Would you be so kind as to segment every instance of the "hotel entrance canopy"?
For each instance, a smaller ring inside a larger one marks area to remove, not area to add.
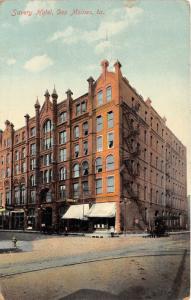
[[[104,203],[99,203],[93,204],[89,211],[86,215],[89,218],[111,218],[115,217],[116,211],[116,203],[112,202],[106,202]]]
[[[83,220],[87,220],[87,217],[86,216],[89,210],[89,204],[81,204],[79,205],[71,205],[68,209],[66,213],[62,216],[62,219],[74,219]]]

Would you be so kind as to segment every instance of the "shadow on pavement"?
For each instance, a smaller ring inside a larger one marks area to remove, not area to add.
[[[98,300],[96,299],[103,300],[129,300],[136,299],[143,300],[145,295],[145,289],[141,286],[135,286],[129,288],[118,295],[115,295],[108,292],[104,291],[89,289],[82,289],[75,292],[71,294],[59,299],[60,300]]]

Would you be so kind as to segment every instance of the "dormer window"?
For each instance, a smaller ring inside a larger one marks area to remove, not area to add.
[[[32,127],[30,131],[30,133],[31,137],[35,136],[36,132],[36,128],[34,127]]]
[[[60,123],[62,123],[66,121],[67,117],[67,113],[66,112],[62,112],[61,114],[60,112],[59,119]]]

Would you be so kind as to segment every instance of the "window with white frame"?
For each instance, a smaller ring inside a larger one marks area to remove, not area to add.
[[[20,204],[20,191],[18,187],[16,187],[14,193],[14,198],[15,202],[17,205]]]
[[[103,145],[102,136],[98,136],[97,139],[97,151],[99,152],[103,150]]]
[[[26,172],[26,162],[23,162],[21,166],[22,170],[21,169],[22,173],[24,173]]]
[[[73,168],[73,178],[78,178],[80,175],[80,171],[79,164],[78,163],[74,165]]]
[[[99,157],[97,159],[96,157],[95,163],[95,167],[96,173],[98,173],[102,172],[102,159],[103,158]]]
[[[77,145],[74,145],[74,154],[75,158],[79,157],[79,153],[80,147],[79,149],[79,144],[75,144]]]
[[[7,191],[6,189],[6,196],[5,194],[6,198],[6,205],[11,205],[11,191]]]
[[[79,126],[75,126],[74,129],[74,138],[79,138]]]
[[[66,167],[62,167],[61,169],[60,167],[60,177],[59,175],[60,179],[61,180],[66,180]]]
[[[32,160],[31,158],[30,169],[33,170],[34,170],[36,166],[36,159],[34,157]]]
[[[106,99],[107,101],[111,101],[112,97],[112,90],[111,86],[110,86],[106,88]]]
[[[65,144],[67,141],[67,133],[65,130],[59,133],[59,140],[60,144]]]
[[[114,115],[113,111],[111,111],[107,113],[107,122],[108,128],[113,128],[114,124]]]
[[[97,102],[98,106],[103,104],[103,91],[99,91],[97,95]]]
[[[43,129],[45,134],[46,133],[47,133],[51,131],[52,129],[52,124],[51,120],[47,120],[44,124]]]
[[[24,204],[25,204],[26,200],[26,189],[24,185],[22,185],[21,188],[21,203]]]
[[[19,165],[17,163],[15,166],[15,174],[18,175],[19,173]]]
[[[89,173],[89,165],[87,161],[84,161],[82,164],[82,176],[87,176]]]
[[[114,156],[112,155],[108,155],[106,159],[106,169],[107,171],[114,170]]]
[[[26,157],[26,148],[22,148],[22,159]]]
[[[75,198],[79,198],[79,183],[74,183],[73,186],[73,197]]]
[[[83,135],[86,136],[88,135],[88,122],[87,121],[83,123]]]
[[[66,148],[62,148],[64,149],[60,149],[59,158],[60,156],[60,162],[62,162],[67,160],[67,152]]]
[[[51,137],[45,137],[43,140],[43,148],[46,149],[50,149],[52,147],[53,143],[53,138]]]
[[[102,178],[98,178],[97,180],[96,178],[96,194],[102,194]]]
[[[60,185],[59,188],[59,195],[61,200],[65,200],[66,198],[66,185]]]
[[[30,153],[31,155],[35,155],[36,153],[36,144],[31,144],[30,147]]]
[[[114,133],[113,132],[109,132],[107,135],[108,141],[108,148],[113,148],[114,146]]]
[[[102,130],[103,128],[103,119],[101,115],[99,116],[97,116],[96,119],[96,131],[98,132]]]
[[[9,177],[10,175],[10,170],[9,166],[6,170],[6,177]]]
[[[31,175],[30,180],[31,186],[35,186],[35,175]]]
[[[19,151],[15,151],[15,160],[18,161],[19,159]]]
[[[114,192],[114,176],[111,176],[107,177],[107,192],[110,193]]]

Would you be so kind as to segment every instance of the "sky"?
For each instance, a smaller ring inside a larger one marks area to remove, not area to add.
[[[13,122],[16,128],[24,126],[24,114],[34,115],[34,106],[37,96],[42,105],[44,92],[48,87],[50,94],[55,84],[59,97],[59,101],[65,99],[65,92],[69,88],[74,92],[74,98],[87,92],[88,85],[86,79],[91,75],[96,79],[100,73],[100,63],[103,59],[108,58],[111,71],[114,63],[118,58],[122,65],[122,73],[143,97],[144,99],[151,98],[153,106],[161,116],[167,117],[167,125],[188,148],[188,193],[191,194],[191,127],[190,117],[191,111],[189,77],[189,21],[189,2],[184,0],[66,0],[0,0],[0,120],[0,128],[4,129],[4,123],[7,118]]]

